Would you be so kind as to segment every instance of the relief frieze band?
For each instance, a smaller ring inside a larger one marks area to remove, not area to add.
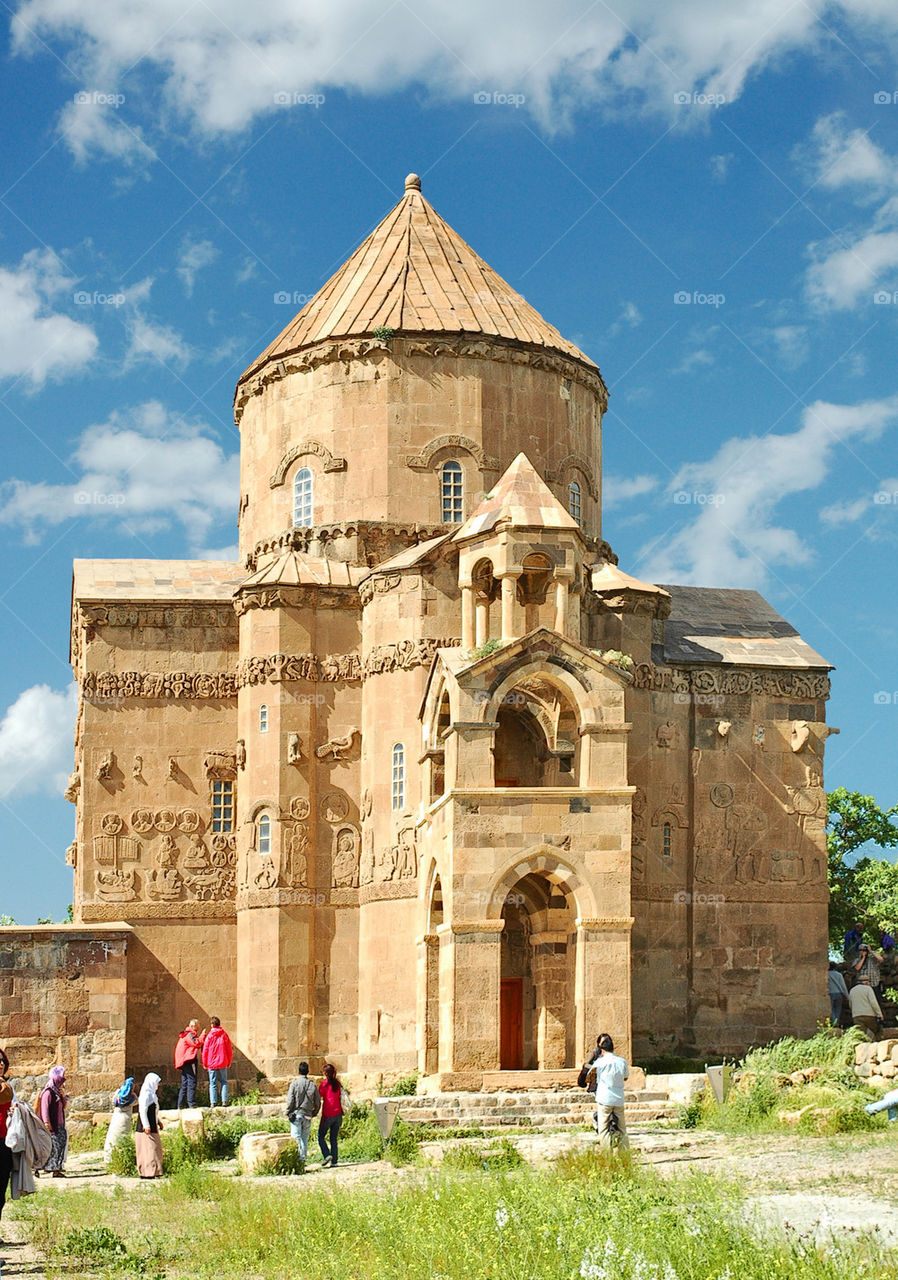
[[[639,663],[632,670],[633,687],[641,689],[678,694],[719,694],[724,695],[755,694],[801,700],[828,699],[830,692],[830,679],[825,673],[810,671],[740,668],[691,667],[685,668],[654,666],[648,663]]]

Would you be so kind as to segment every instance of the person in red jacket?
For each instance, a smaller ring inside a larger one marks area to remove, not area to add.
[[[214,1108],[218,1105],[219,1088],[221,1097],[221,1106],[228,1106],[228,1090],[227,1073],[232,1061],[233,1055],[231,1040],[217,1017],[212,1017],[210,1029],[206,1037],[202,1052],[202,1064],[209,1074],[209,1094],[210,1106]]]
[[[197,1019],[192,1019],[180,1034],[175,1050],[174,1066],[181,1071],[181,1081],[177,1105],[179,1110],[186,1104],[189,1109],[194,1106],[197,1080],[197,1058],[206,1038],[206,1031],[199,1031],[199,1023]]]

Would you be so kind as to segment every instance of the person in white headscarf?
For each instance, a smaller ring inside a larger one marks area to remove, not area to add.
[[[160,1132],[162,1125],[158,1117],[158,1103],[157,1090],[162,1078],[156,1073],[148,1073],[145,1078],[139,1094],[138,1105],[139,1120],[135,1141],[137,1166],[140,1177],[145,1179],[161,1177],[163,1172],[162,1165],[163,1153]]]

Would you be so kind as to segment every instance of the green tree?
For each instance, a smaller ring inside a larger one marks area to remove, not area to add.
[[[830,944],[840,950],[846,933],[858,921],[870,932],[885,930],[898,934],[898,865],[881,857],[868,855],[854,856],[868,844],[883,849],[898,846],[898,825],[892,820],[898,812],[898,806],[882,810],[873,797],[839,787],[828,795],[827,843],[830,896],[829,922]]]

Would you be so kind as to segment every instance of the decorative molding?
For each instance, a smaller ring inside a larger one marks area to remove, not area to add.
[[[266,386],[294,373],[305,372],[325,364],[367,361],[378,362],[391,358],[421,356],[430,358],[483,359],[556,372],[585,386],[597,396],[603,409],[607,406],[607,389],[599,371],[543,346],[531,346],[498,338],[482,339],[442,335],[429,338],[393,338],[388,346],[374,337],[321,342],[269,363],[236,387],[234,402],[235,423],[239,424],[248,401],[263,391]]]
[[[169,902],[130,902],[126,904],[108,903],[82,903],[80,911],[81,920],[85,922],[177,918],[235,918],[235,907],[233,901],[191,901]]]
[[[270,488],[275,489],[283,484],[289,467],[301,457],[311,454],[322,460],[324,464],[323,469],[325,473],[347,470],[347,458],[340,456],[335,456],[323,445],[318,440],[308,439],[298,444],[290,449],[283,455],[269,481]]]
[[[401,641],[374,647],[364,656],[354,653],[320,656],[313,654],[277,654],[246,659],[237,664],[236,671],[215,674],[179,672],[89,672],[81,678],[81,697],[113,704],[123,699],[233,699],[240,688],[264,683],[360,681],[373,675],[430,665],[439,649],[460,646],[460,636]],[[207,776],[233,777],[231,761],[233,757],[225,753],[209,753],[206,757]],[[222,769],[221,775],[208,772],[210,767]],[[220,765],[209,765],[213,759],[221,761]],[[109,766],[110,771],[115,765],[114,758]]]
[[[567,475],[570,470],[578,470],[586,481],[589,495],[593,500],[598,501],[598,486],[594,470],[589,462],[581,455],[572,452],[562,459],[557,466],[546,472],[546,479],[549,483],[562,484],[567,480]]]
[[[630,931],[635,923],[635,918],[631,916],[621,917],[610,917],[578,918],[576,923],[579,932],[589,932]]]
[[[436,437],[423,447],[419,454],[404,455],[402,461],[405,466],[417,470],[430,470],[435,454],[443,449],[463,449],[473,457],[481,471],[499,471],[501,465],[498,459],[486,453],[476,441],[469,437],[456,434],[449,434]]]
[[[226,628],[235,630],[234,614],[231,604],[218,606],[174,605],[161,606],[133,604],[87,605],[81,604],[79,608],[77,621],[84,630],[88,640],[94,639],[94,629],[101,626],[147,628],[170,628],[174,627],[193,628],[205,627],[217,629]]]
[[[127,698],[160,699],[228,699],[236,696],[237,688],[235,675],[231,672],[209,673],[168,672],[105,672],[87,672],[81,680],[81,696],[87,700],[112,703]]]
[[[639,689],[682,694],[720,694],[725,695],[754,694],[803,700],[828,699],[830,692],[830,679],[825,673],[791,669],[780,670],[770,669],[722,667],[665,667],[639,662],[632,671],[633,686]]]

